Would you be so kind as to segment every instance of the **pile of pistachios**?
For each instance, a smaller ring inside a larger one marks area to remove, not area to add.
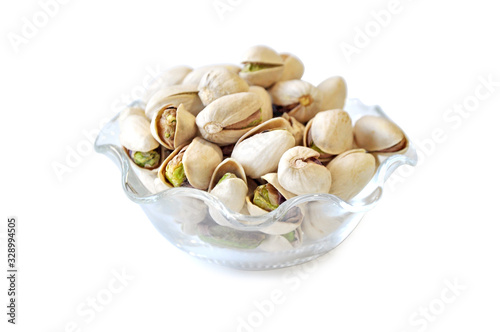
[[[401,129],[384,117],[364,116],[353,123],[348,113],[343,110],[347,92],[346,83],[342,77],[336,76],[328,78],[316,86],[301,79],[305,68],[300,59],[289,53],[278,53],[267,46],[253,46],[242,57],[241,65],[213,65],[195,69],[185,66],[174,67],[164,72],[144,97],[144,106],[127,107],[120,115],[120,142],[138,171],[153,172],[165,190],[175,187],[190,187],[210,192],[232,211],[252,215],[261,215],[274,210],[285,201],[298,195],[318,193],[329,193],[347,201],[357,195],[372,178],[378,165],[377,154],[402,153],[408,146],[408,141]],[[277,225],[267,233],[279,235],[289,234],[301,224],[291,217],[293,222]]]

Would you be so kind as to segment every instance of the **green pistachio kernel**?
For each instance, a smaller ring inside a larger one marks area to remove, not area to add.
[[[295,233],[295,231],[291,231],[291,232],[284,234],[281,235],[290,242],[292,242],[296,240]]]
[[[176,165],[172,165],[169,163],[166,168],[165,175],[165,176],[171,184],[175,187],[180,187],[186,179],[186,174],[185,176],[184,168],[182,162]]]
[[[253,203],[257,206],[269,212],[274,210],[285,200],[279,192],[272,185],[268,183],[260,186],[255,189],[254,194]]]
[[[154,167],[158,165],[160,159],[160,155],[157,151],[153,150],[152,151],[146,152],[140,152],[138,151],[133,154],[133,159],[136,164],[141,167],[150,168],[156,168]]]
[[[266,64],[256,63],[246,63],[241,71],[244,72],[254,72],[260,70],[274,67],[275,65]]]
[[[235,174],[231,173],[227,172],[229,173],[225,173],[218,182],[217,185],[221,183],[223,181],[227,179],[237,178],[237,176]]]

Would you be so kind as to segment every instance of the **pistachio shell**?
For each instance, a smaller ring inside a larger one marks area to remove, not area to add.
[[[168,69],[160,73],[158,76],[154,77],[152,81],[148,87],[144,96],[142,99],[146,102],[158,91],[169,86],[178,85],[182,84],[182,82],[186,75],[192,71],[192,68],[187,66],[177,66]]]
[[[294,117],[300,122],[305,123],[315,116],[320,110],[322,96],[320,91],[310,83],[300,80],[291,80],[287,81],[282,81],[278,82],[269,90],[274,104],[280,107],[292,108],[288,112],[289,115]]]
[[[203,105],[198,95],[197,86],[181,85],[172,86],[166,87],[158,91],[151,97],[146,106],[145,113],[148,118],[152,119],[159,110],[164,108],[167,105],[172,105],[176,107],[183,103],[187,111],[196,116],[203,108]]]
[[[242,92],[221,97],[210,104],[201,111],[196,118],[196,123],[203,138],[222,146],[234,143],[244,134],[256,126],[250,126],[239,129],[227,129],[225,128],[238,123],[250,117],[262,108],[262,102],[258,95],[248,92]]]
[[[230,178],[223,181],[215,186],[210,192],[212,194],[218,198],[226,207],[235,212],[239,212],[245,204],[245,200],[248,189],[246,183],[242,179],[238,178]]]
[[[235,65],[229,64],[222,64],[218,65],[210,65],[197,68],[190,72],[184,79],[182,83],[184,85],[192,85],[197,87],[205,73],[213,69],[218,68],[224,68],[229,70],[237,74],[238,74],[241,69],[240,67]]]
[[[331,182],[331,173],[322,165],[317,163],[317,159],[320,154],[316,151],[309,148],[297,146],[290,149],[284,153],[279,162],[278,169],[278,179],[283,188],[297,195],[313,193],[328,193]]]
[[[409,142],[401,129],[396,124],[385,118],[367,115],[362,117],[355,123],[354,130],[354,138],[357,146],[366,150],[369,152],[392,153],[394,152],[403,153],[408,147]]]
[[[322,82],[318,85],[318,89],[321,91],[322,97],[321,111],[325,110],[338,109],[343,109],[345,102],[347,93],[347,89],[345,80],[339,76],[335,76],[327,79]]]
[[[198,86],[199,96],[204,105],[206,106],[215,100],[223,96],[240,92],[249,92],[249,85],[237,74],[223,67],[212,69],[206,72],[202,78]]]
[[[262,122],[264,122],[272,118],[273,116],[272,102],[271,97],[267,91],[267,90],[259,86],[254,85],[249,87],[249,92],[251,92],[257,94],[261,98],[262,102]]]
[[[290,199],[296,196],[296,195],[288,191],[282,187],[278,180],[278,178],[277,173],[270,173],[263,175],[261,178],[263,179],[274,186],[285,199]]]
[[[279,80],[282,75],[284,67],[283,66],[283,60],[277,52],[266,46],[255,46],[251,48],[244,54],[242,64],[254,64],[263,65],[267,67],[254,71],[247,71],[243,70],[238,74],[251,85],[256,85],[267,88]]]
[[[257,45],[250,48],[244,53],[242,63],[257,63],[268,64],[283,65],[283,60],[277,52],[271,48],[266,46],[261,45]]]
[[[303,75],[304,71],[304,65],[300,59],[294,55],[289,53],[281,53],[280,56],[283,60],[284,64],[284,68],[283,73],[279,81],[284,81],[297,79],[301,79]]]
[[[195,122],[195,116],[188,112],[182,103],[176,108],[176,122],[174,136],[173,147],[167,143],[161,133],[160,125],[163,114],[169,107],[172,107],[172,105],[167,105],[159,111],[155,115],[151,123],[151,132],[154,138],[163,146],[168,149],[174,149],[186,143],[192,139],[196,135],[197,129]]]
[[[123,146],[129,150],[136,151],[147,152],[156,149],[159,145],[152,135],[150,129],[150,124],[147,118],[141,115],[137,115],[133,114],[126,117],[120,125],[120,141]]]
[[[258,178],[267,173],[273,172],[277,170],[278,165],[280,158],[284,152],[295,145],[295,140],[292,135],[288,130],[289,126],[288,122],[282,118],[275,118],[265,122],[251,130],[239,139],[234,148],[231,156],[243,166],[247,175],[252,178]]]
[[[215,169],[222,161],[222,151],[218,146],[199,137],[195,137],[189,145],[183,157],[183,161],[185,173],[190,184],[195,188],[205,190],[208,188],[212,175]]]
[[[373,156],[362,149],[357,149],[344,152],[332,160],[327,166],[327,168],[330,172],[332,177],[332,181],[329,193],[335,195],[344,200],[347,201],[355,196],[366,186],[373,176],[376,170],[376,161]]]
[[[285,119],[290,123],[291,127],[290,131],[294,137],[296,146],[301,145],[302,145],[304,136],[305,126],[287,113],[284,113],[281,117]]]
[[[247,181],[245,172],[243,168],[239,162],[232,158],[228,158],[224,160],[217,166],[212,175],[208,190],[210,192],[217,184],[222,177],[227,173],[231,173],[236,175],[236,176],[244,181],[245,185],[247,185]]]
[[[328,154],[337,155],[350,149],[353,143],[353,129],[351,119],[348,113],[339,109],[334,110],[329,110],[318,113],[308,124],[306,127],[304,135],[304,145],[307,146],[313,142],[320,150]],[[311,138],[312,142],[307,141]]]

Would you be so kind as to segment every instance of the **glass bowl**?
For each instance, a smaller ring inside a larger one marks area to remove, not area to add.
[[[231,211],[222,204],[217,198],[206,192],[190,188],[175,188],[158,191],[155,172],[143,171],[132,165],[119,142],[119,132],[118,115],[104,126],[95,141],[95,150],[106,155],[121,169],[121,184],[128,198],[139,205],[158,231],[174,245],[193,256],[215,263],[239,269],[254,270],[261,270],[287,267],[306,262],[323,255],[337,246],[352,232],[367,211],[373,209],[382,196],[384,183],[397,168],[405,164],[415,166],[417,161],[416,152],[412,142],[404,153],[387,156],[377,155],[379,165],[372,179],[358,195],[347,202],[331,194],[311,194],[298,196],[286,201],[275,210],[262,216],[249,216]],[[278,235],[269,235],[261,232],[272,224],[297,217],[302,218],[302,223],[292,237],[285,241]],[[374,115],[388,118],[379,106],[368,106],[356,99],[348,99],[344,108],[350,115],[354,124],[362,115]]]

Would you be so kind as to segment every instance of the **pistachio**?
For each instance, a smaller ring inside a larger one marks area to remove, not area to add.
[[[228,70],[236,74],[240,73],[240,67],[235,65],[229,64],[221,64],[219,65],[210,65],[197,68],[192,71],[188,74],[187,74],[182,83],[183,85],[187,85],[198,86],[200,83],[204,75],[209,71],[214,69],[223,68]]]
[[[288,81],[281,81],[275,84],[269,91],[271,95],[273,102],[279,113],[287,113],[291,116],[295,117],[299,122],[305,123],[315,116],[320,110],[321,100],[322,96],[320,91],[310,83],[300,80],[290,80]]]
[[[183,104],[187,111],[195,116],[203,109],[203,105],[198,95],[198,91],[197,86],[187,85],[176,85],[163,88],[157,91],[147,102],[145,112],[147,118],[152,120],[160,110],[164,109],[167,105],[177,107],[181,104]]]
[[[267,88],[279,80],[283,72],[283,61],[277,52],[270,48],[265,46],[255,46],[246,51],[242,62],[244,66],[239,75],[251,85],[256,85]]]
[[[303,142],[303,138],[304,134],[305,126],[287,113],[283,113],[282,117],[290,123],[291,128],[289,129],[290,133],[294,136],[296,146],[301,145]]]
[[[345,103],[347,92],[346,82],[342,77],[338,76],[334,76],[327,79],[320,83],[317,88],[321,92],[322,96],[322,101],[320,109],[322,111],[327,110],[338,109],[342,109]]]
[[[255,190],[254,194],[253,203],[257,206],[269,212],[275,209],[282,203],[286,200],[279,192],[275,187],[268,183],[260,186]]]
[[[355,123],[354,130],[354,138],[357,146],[366,150],[369,152],[384,153],[388,154],[397,152],[402,153],[407,149],[409,144],[404,133],[396,124],[385,118],[367,115],[362,117]]]
[[[174,187],[179,187],[186,183],[187,178],[184,171],[184,166],[182,160],[186,147],[182,150],[167,164],[165,171],[165,177],[170,183]]]
[[[146,152],[136,151],[130,151],[129,149],[129,154],[135,164],[141,167],[148,169],[154,169],[158,167],[160,162],[161,156],[161,152],[160,154],[158,147],[157,149],[150,151]]]
[[[318,152],[306,147],[293,147],[284,153],[279,162],[278,169],[278,181],[285,189],[297,195],[313,193],[328,193],[331,182],[331,173],[321,163],[318,159],[320,154]]]
[[[153,136],[157,141],[167,149],[172,150],[182,145],[192,139],[196,134],[196,130],[195,117],[185,109],[184,105],[180,104],[177,108],[171,105],[167,105],[156,113],[151,123],[150,129]]]
[[[249,92],[249,85],[237,74],[223,67],[212,69],[206,72],[198,84],[199,96],[204,105],[206,106],[215,100],[223,96],[240,92]]]
[[[262,102],[261,110],[262,112],[262,122],[264,122],[272,118],[273,116],[273,110],[271,97],[267,91],[267,90],[259,86],[250,86],[248,91],[256,94],[261,98]]]
[[[154,138],[150,130],[150,125],[148,119],[142,115],[132,114],[123,119],[120,125],[120,136],[119,136],[121,144],[128,150],[146,152],[156,149],[160,145]]]
[[[230,209],[236,212],[239,212],[245,204],[245,199],[248,189],[246,177],[243,167],[235,160],[230,158],[229,157],[217,166],[212,175],[208,190],[211,194],[215,196]],[[222,225],[226,225],[225,220],[219,221],[223,217],[216,216],[212,215],[217,222]]]
[[[280,56],[284,62],[284,68],[283,73],[279,81],[284,81],[297,79],[301,79],[304,72],[304,65],[300,59],[294,55],[289,53],[281,53]]]

